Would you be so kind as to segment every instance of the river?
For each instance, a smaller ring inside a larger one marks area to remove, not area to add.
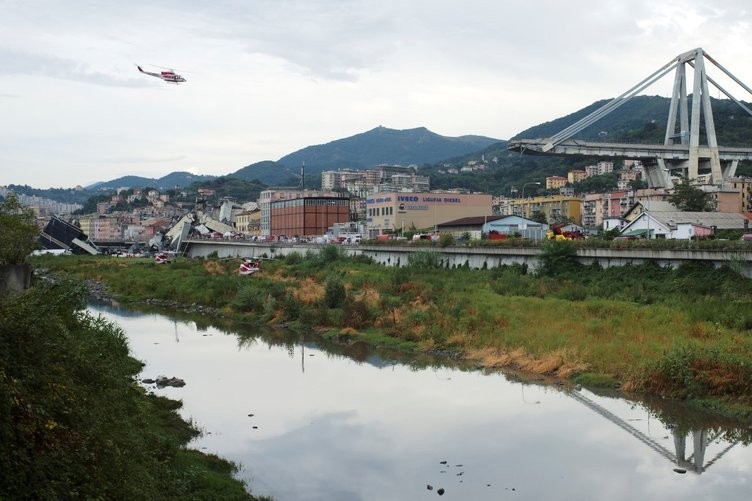
[[[355,358],[326,351],[313,342],[267,337],[244,337],[192,322],[101,305],[90,305],[89,311],[119,324],[127,334],[134,356],[146,363],[140,378],[177,377],[187,382],[183,388],[146,386],[159,394],[184,401],[182,414],[205,433],[190,445],[241,464],[239,475],[256,495],[272,496],[275,500],[400,500],[431,499],[480,500],[516,499],[523,500],[752,500],[752,447],[743,443],[751,435],[747,428],[700,416],[672,403],[647,404],[555,385],[534,384],[503,375],[437,365],[422,368],[360,349]]]

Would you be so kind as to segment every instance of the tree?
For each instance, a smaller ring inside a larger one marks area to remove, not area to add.
[[[675,185],[673,194],[667,200],[681,211],[698,212],[709,212],[714,210],[711,194],[691,185],[685,176],[681,182]]]
[[[578,270],[582,266],[577,260],[577,250],[571,241],[563,240],[548,240],[544,242],[543,250],[540,256],[540,265],[537,272],[540,276],[555,276]]]
[[[548,223],[547,218],[545,213],[539,210],[536,210],[536,211],[532,213],[530,219],[537,222],[541,223],[546,224]]]
[[[584,193],[601,193],[617,189],[619,174],[618,172],[611,172],[595,176],[591,176],[573,185],[575,192],[579,194]]]
[[[647,182],[642,180],[634,179],[636,180],[632,180],[628,183],[631,189],[635,190],[649,188],[649,186]]]
[[[25,263],[29,255],[38,246],[37,239],[39,230],[35,223],[35,217],[33,211],[20,203],[15,193],[9,193],[4,202],[0,203],[0,265],[15,264],[21,264]]]

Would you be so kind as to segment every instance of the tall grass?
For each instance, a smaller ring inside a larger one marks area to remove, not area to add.
[[[635,388],[662,389],[669,386],[649,386],[645,380],[670,367],[659,362],[677,347],[690,343],[699,358],[704,354],[735,353],[725,359],[732,366],[743,361],[752,365],[752,283],[729,268],[716,269],[700,263],[673,270],[649,264],[609,268],[573,265],[571,247],[552,242],[546,272],[532,276],[523,265],[505,266],[488,270],[475,270],[463,267],[451,270],[437,266],[436,253],[429,249],[415,253],[406,267],[385,267],[346,256],[337,246],[326,247],[319,253],[266,262],[261,273],[250,278],[235,275],[239,260],[178,261],[172,265],[160,267],[147,262],[120,262],[97,258],[48,258],[36,264],[107,282],[118,295],[132,300],[155,296],[205,304],[266,321],[291,321],[320,330],[353,328],[362,337],[385,335],[418,349],[451,350],[463,355],[517,364],[562,374],[585,372],[604,375]]]

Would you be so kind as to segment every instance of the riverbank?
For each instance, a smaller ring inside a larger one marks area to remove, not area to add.
[[[149,393],[136,381],[143,364],[131,357],[125,335],[118,326],[83,313],[87,292],[76,283],[38,281],[24,293],[4,295],[0,304],[0,465],[7,474],[0,483],[0,499],[197,499],[254,500],[243,483],[232,477],[239,466],[211,454],[203,454],[186,446],[200,432],[178,414],[182,403]]]
[[[315,256],[293,254],[282,260],[264,261],[261,272],[251,277],[237,276],[239,259],[178,260],[168,265],[155,265],[152,261],[96,257],[43,257],[34,263],[56,272],[104,282],[121,301],[142,302],[151,299],[215,308],[214,320],[227,322],[283,324],[312,331],[341,342],[361,341],[410,351],[452,353],[485,368],[509,368],[554,377],[565,378],[581,384],[619,387],[622,391],[645,393],[694,401],[699,405],[748,418],[752,415],[752,282],[729,270],[696,265],[670,270],[647,265],[605,270],[577,265],[560,248],[550,253],[540,275],[533,276],[519,265],[490,270],[441,269],[431,252],[417,253],[406,268],[388,268],[370,263],[367,259],[347,258],[334,245]]]

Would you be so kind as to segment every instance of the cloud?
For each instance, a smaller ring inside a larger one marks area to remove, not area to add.
[[[479,134],[506,139],[531,126],[571,113],[598,100],[619,95],[682,52],[701,46],[742,81],[752,82],[752,18],[746,0],[594,1],[590,0],[507,2],[487,0],[220,0],[134,0],[124,3],[108,2],[37,0],[30,2],[4,2],[0,25],[0,97],[3,103],[1,165],[15,164],[14,176],[35,175],[56,160],[47,177],[64,184],[79,165],[103,165],[102,170],[165,162],[165,168],[222,174],[261,160],[279,158],[300,148],[347,137],[383,124],[399,129],[423,126],[443,135]],[[172,67],[189,81],[174,87],[137,72],[134,63]],[[670,78],[648,93],[668,96]],[[728,87],[741,100],[749,96]],[[12,174],[0,172],[0,185]]]
[[[13,51],[0,48],[0,77],[24,75],[38,76],[82,82],[98,85],[121,87],[144,87],[148,85],[142,78],[130,77],[122,75],[111,75],[98,71],[92,70],[87,64],[77,61],[50,56]]]
[[[173,162],[179,162],[184,160],[188,157],[180,155],[182,156],[162,157],[130,157],[108,158],[95,158],[90,161],[97,163],[122,164],[164,163]]]

